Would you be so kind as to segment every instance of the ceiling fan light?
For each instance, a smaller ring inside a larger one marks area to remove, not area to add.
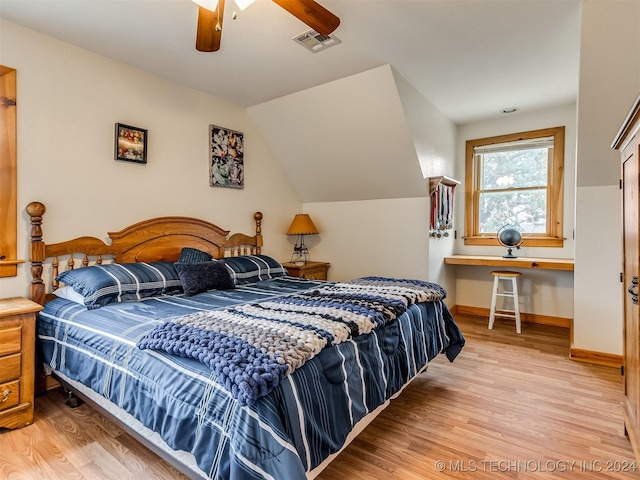
[[[255,0],[235,0],[236,5],[237,5],[240,10],[244,10],[253,3],[254,3]]]
[[[218,0],[192,0],[195,4],[199,5],[199,6],[211,11],[215,11],[217,7],[218,3]]]

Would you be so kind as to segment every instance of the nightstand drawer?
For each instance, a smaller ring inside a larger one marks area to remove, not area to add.
[[[303,272],[302,277],[303,278],[314,280],[327,280],[327,269],[324,265],[319,267],[315,267],[307,269]]]
[[[0,356],[18,352],[22,351],[21,350],[21,343],[22,329],[21,325],[16,327],[10,328],[0,329]]]
[[[311,261],[304,264],[298,265],[294,263],[283,263],[283,265],[287,270],[290,276],[312,280],[328,280],[327,272],[330,266],[330,263],[322,262],[311,262]]]
[[[11,429],[23,427],[33,422],[34,404],[35,357],[35,321],[36,313],[42,309],[41,305],[21,297],[0,299],[0,428],[7,428]]]
[[[17,354],[8,355],[0,358],[0,382],[5,382],[16,379],[20,378],[21,374],[21,353],[15,353]]]
[[[10,383],[0,384],[0,411],[18,405],[20,400],[20,381],[15,381]]]

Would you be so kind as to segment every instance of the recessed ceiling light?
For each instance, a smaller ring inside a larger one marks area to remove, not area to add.
[[[501,110],[501,113],[507,114],[516,112],[519,109],[516,107],[509,107]]]

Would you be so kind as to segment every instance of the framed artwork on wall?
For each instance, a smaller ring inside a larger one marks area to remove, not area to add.
[[[227,187],[240,189],[244,188],[243,133],[210,124],[210,156],[209,160],[210,172],[209,171],[210,186],[215,187]]]
[[[119,123],[115,123],[115,159],[139,163],[147,164],[147,144],[148,130]]]

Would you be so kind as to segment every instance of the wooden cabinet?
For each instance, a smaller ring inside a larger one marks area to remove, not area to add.
[[[290,276],[291,276],[313,280],[327,280],[327,274],[330,263],[322,262],[308,262],[303,265],[297,265],[293,263],[284,263],[283,265],[288,271]]]
[[[34,413],[35,317],[36,313],[41,310],[42,306],[29,300],[16,297],[17,298],[0,299],[0,427],[11,428],[18,428],[32,423]]]
[[[621,152],[622,172],[622,185],[623,273],[624,291],[623,304],[624,319],[623,323],[624,347],[624,392],[623,409],[625,421],[625,430],[632,444],[636,458],[640,462],[640,333],[638,297],[639,293],[638,280],[640,261],[640,245],[639,241],[640,227],[640,179],[639,175],[640,137],[640,98],[639,96],[611,146]]]

